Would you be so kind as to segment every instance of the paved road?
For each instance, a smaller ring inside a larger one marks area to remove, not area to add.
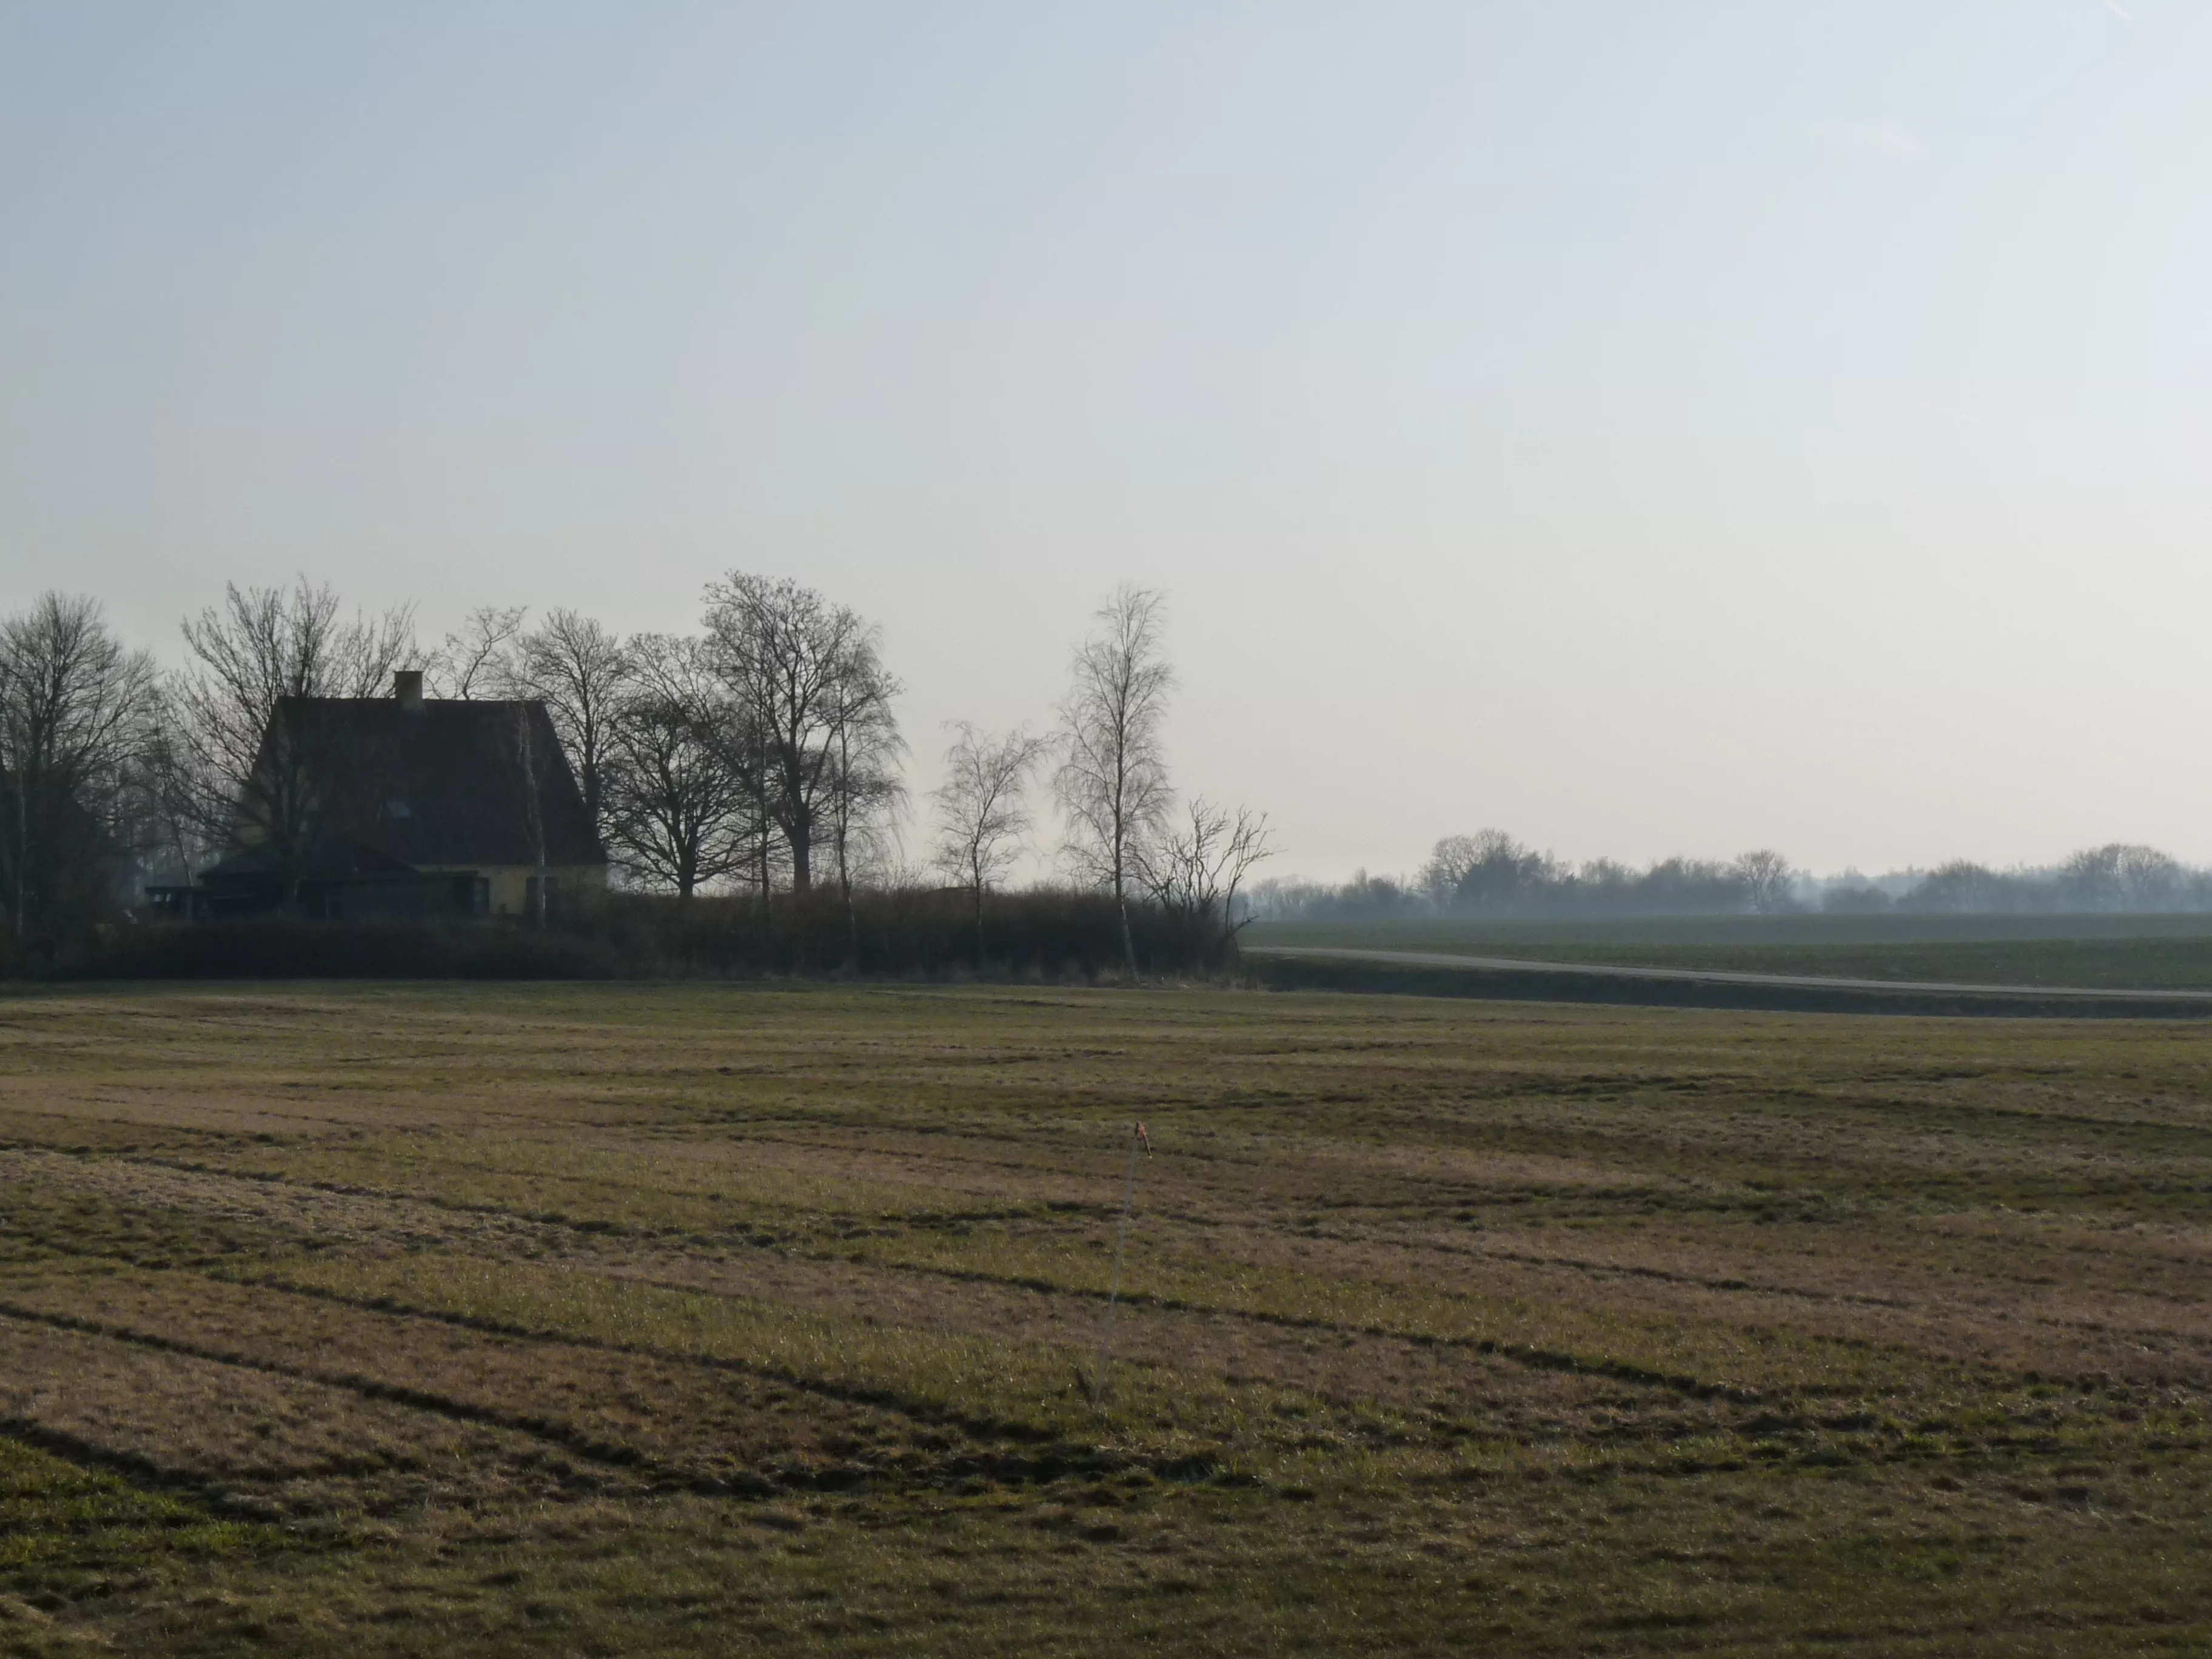
[[[2212,990],[2144,989],[1883,980],[1563,962],[1346,947],[1245,945],[1245,955],[1320,958],[1392,965],[1607,977],[1632,981],[1655,981],[1847,992],[1870,992],[2047,999],[2071,999],[2212,1004]]]

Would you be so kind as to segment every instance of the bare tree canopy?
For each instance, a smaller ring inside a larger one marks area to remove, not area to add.
[[[516,635],[502,695],[542,701],[572,763],[588,814],[604,835],[604,764],[610,729],[623,691],[627,662],[621,642],[599,623],[567,609],[554,609],[537,629]]]
[[[757,784],[761,816],[778,830],[788,859],[793,888],[802,894],[812,886],[814,852],[826,843],[842,859],[854,823],[881,799],[864,770],[899,748],[892,702],[902,689],[879,660],[879,630],[848,609],[794,581],[734,572],[708,587],[706,622],[714,665],[761,748]],[[766,837],[759,849],[765,891]]]
[[[49,946],[100,912],[112,890],[112,861],[125,850],[155,728],[159,683],[150,657],[125,649],[108,631],[100,605],[91,599],[49,592],[26,612],[0,621],[0,900],[16,941]]]
[[[1472,835],[1454,835],[1439,839],[1419,878],[1420,886],[1441,908],[1497,908],[1509,904],[1550,873],[1549,860],[1527,848],[1502,830],[1483,829]]]
[[[956,739],[945,752],[945,777],[933,793],[937,835],[932,861],[969,890],[973,899],[978,961],[982,957],[983,896],[987,890],[1012,866],[1034,822],[1026,792],[1036,770],[1049,750],[1049,744],[1022,728],[995,735],[964,720],[951,724]]]
[[[662,635],[640,635],[629,640],[624,652],[628,672],[625,689],[609,729],[605,777],[609,850],[624,868],[646,884],[672,888],[684,898],[745,866],[757,827],[747,811],[757,793],[744,763],[758,752],[699,641]]]
[[[2175,860],[2157,849],[2140,845],[2113,843],[2075,852],[2060,869],[2057,884],[2067,902],[2078,908],[2094,910],[2155,910],[2168,905],[2185,883],[2185,872]]]
[[[895,842],[896,821],[906,794],[900,766],[907,748],[890,706],[900,686],[877,664],[848,678],[835,720],[832,756],[828,777],[828,839],[834,858],[836,878],[851,920],[854,872],[863,865],[879,866]]]
[[[945,752],[945,779],[933,793],[938,833],[933,862],[979,893],[994,884],[1014,862],[1035,823],[1025,792],[1051,745],[1022,728],[996,734],[963,720],[949,723],[956,738]]]
[[[182,623],[192,662],[174,681],[171,800],[210,846],[251,839],[270,848],[289,888],[312,829],[315,802],[307,781],[314,761],[276,714],[288,698],[371,697],[389,693],[393,671],[417,657],[411,604],[392,608],[379,617],[342,619],[336,593],[301,578],[291,590],[227,587],[225,603]]]
[[[1741,854],[1730,868],[1741,884],[1753,911],[1761,915],[1778,914],[1791,908],[1796,874],[1785,856],[1771,849],[1759,849]]]
[[[1161,728],[1176,676],[1162,653],[1165,603],[1159,592],[1124,584],[1096,615],[1099,628],[1073,653],[1072,687],[1060,709],[1061,762],[1054,778],[1055,792],[1067,824],[1066,856],[1079,876],[1111,891],[1121,911],[1126,966],[1135,973],[1134,945],[1127,917],[1127,888],[1139,873],[1145,854],[1161,832],[1170,799]]]
[[[456,699],[504,699],[514,695],[525,608],[483,605],[469,611],[460,629],[447,634],[440,647],[425,660],[426,674],[439,696]]]
[[[1236,896],[1252,868],[1274,854],[1265,815],[1240,807],[1233,812],[1211,806],[1201,798],[1189,801],[1183,818],[1159,837],[1142,855],[1145,884],[1162,907],[1183,919],[1194,932],[1207,940],[1208,953],[1231,943],[1244,922],[1236,914]]]

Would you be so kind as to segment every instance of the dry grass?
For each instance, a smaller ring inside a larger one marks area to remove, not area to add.
[[[1824,1019],[1267,995],[445,987],[27,996],[0,1003],[0,1651],[594,1652],[882,1651],[2156,1652],[2212,1644],[2204,1511],[2212,1358],[2212,1031],[2179,1026]],[[1107,1398],[1088,1397],[1128,1123],[1151,1126]]]

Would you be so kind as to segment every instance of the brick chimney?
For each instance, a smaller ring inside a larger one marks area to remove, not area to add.
[[[423,710],[422,672],[416,670],[400,670],[394,672],[393,692],[394,699],[404,712],[420,713]]]

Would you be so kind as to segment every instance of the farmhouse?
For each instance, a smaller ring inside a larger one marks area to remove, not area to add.
[[[231,915],[284,909],[315,917],[500,915],[537,917],[568,910],[605,891],[606,857],[568,761],[542,702],[426,699],[419,671],[398,672],[390,698],[283,698],[264,731],[254,769],[239,799],[233,853],[185,887],[149,893],[158,906],[185,915]]]

